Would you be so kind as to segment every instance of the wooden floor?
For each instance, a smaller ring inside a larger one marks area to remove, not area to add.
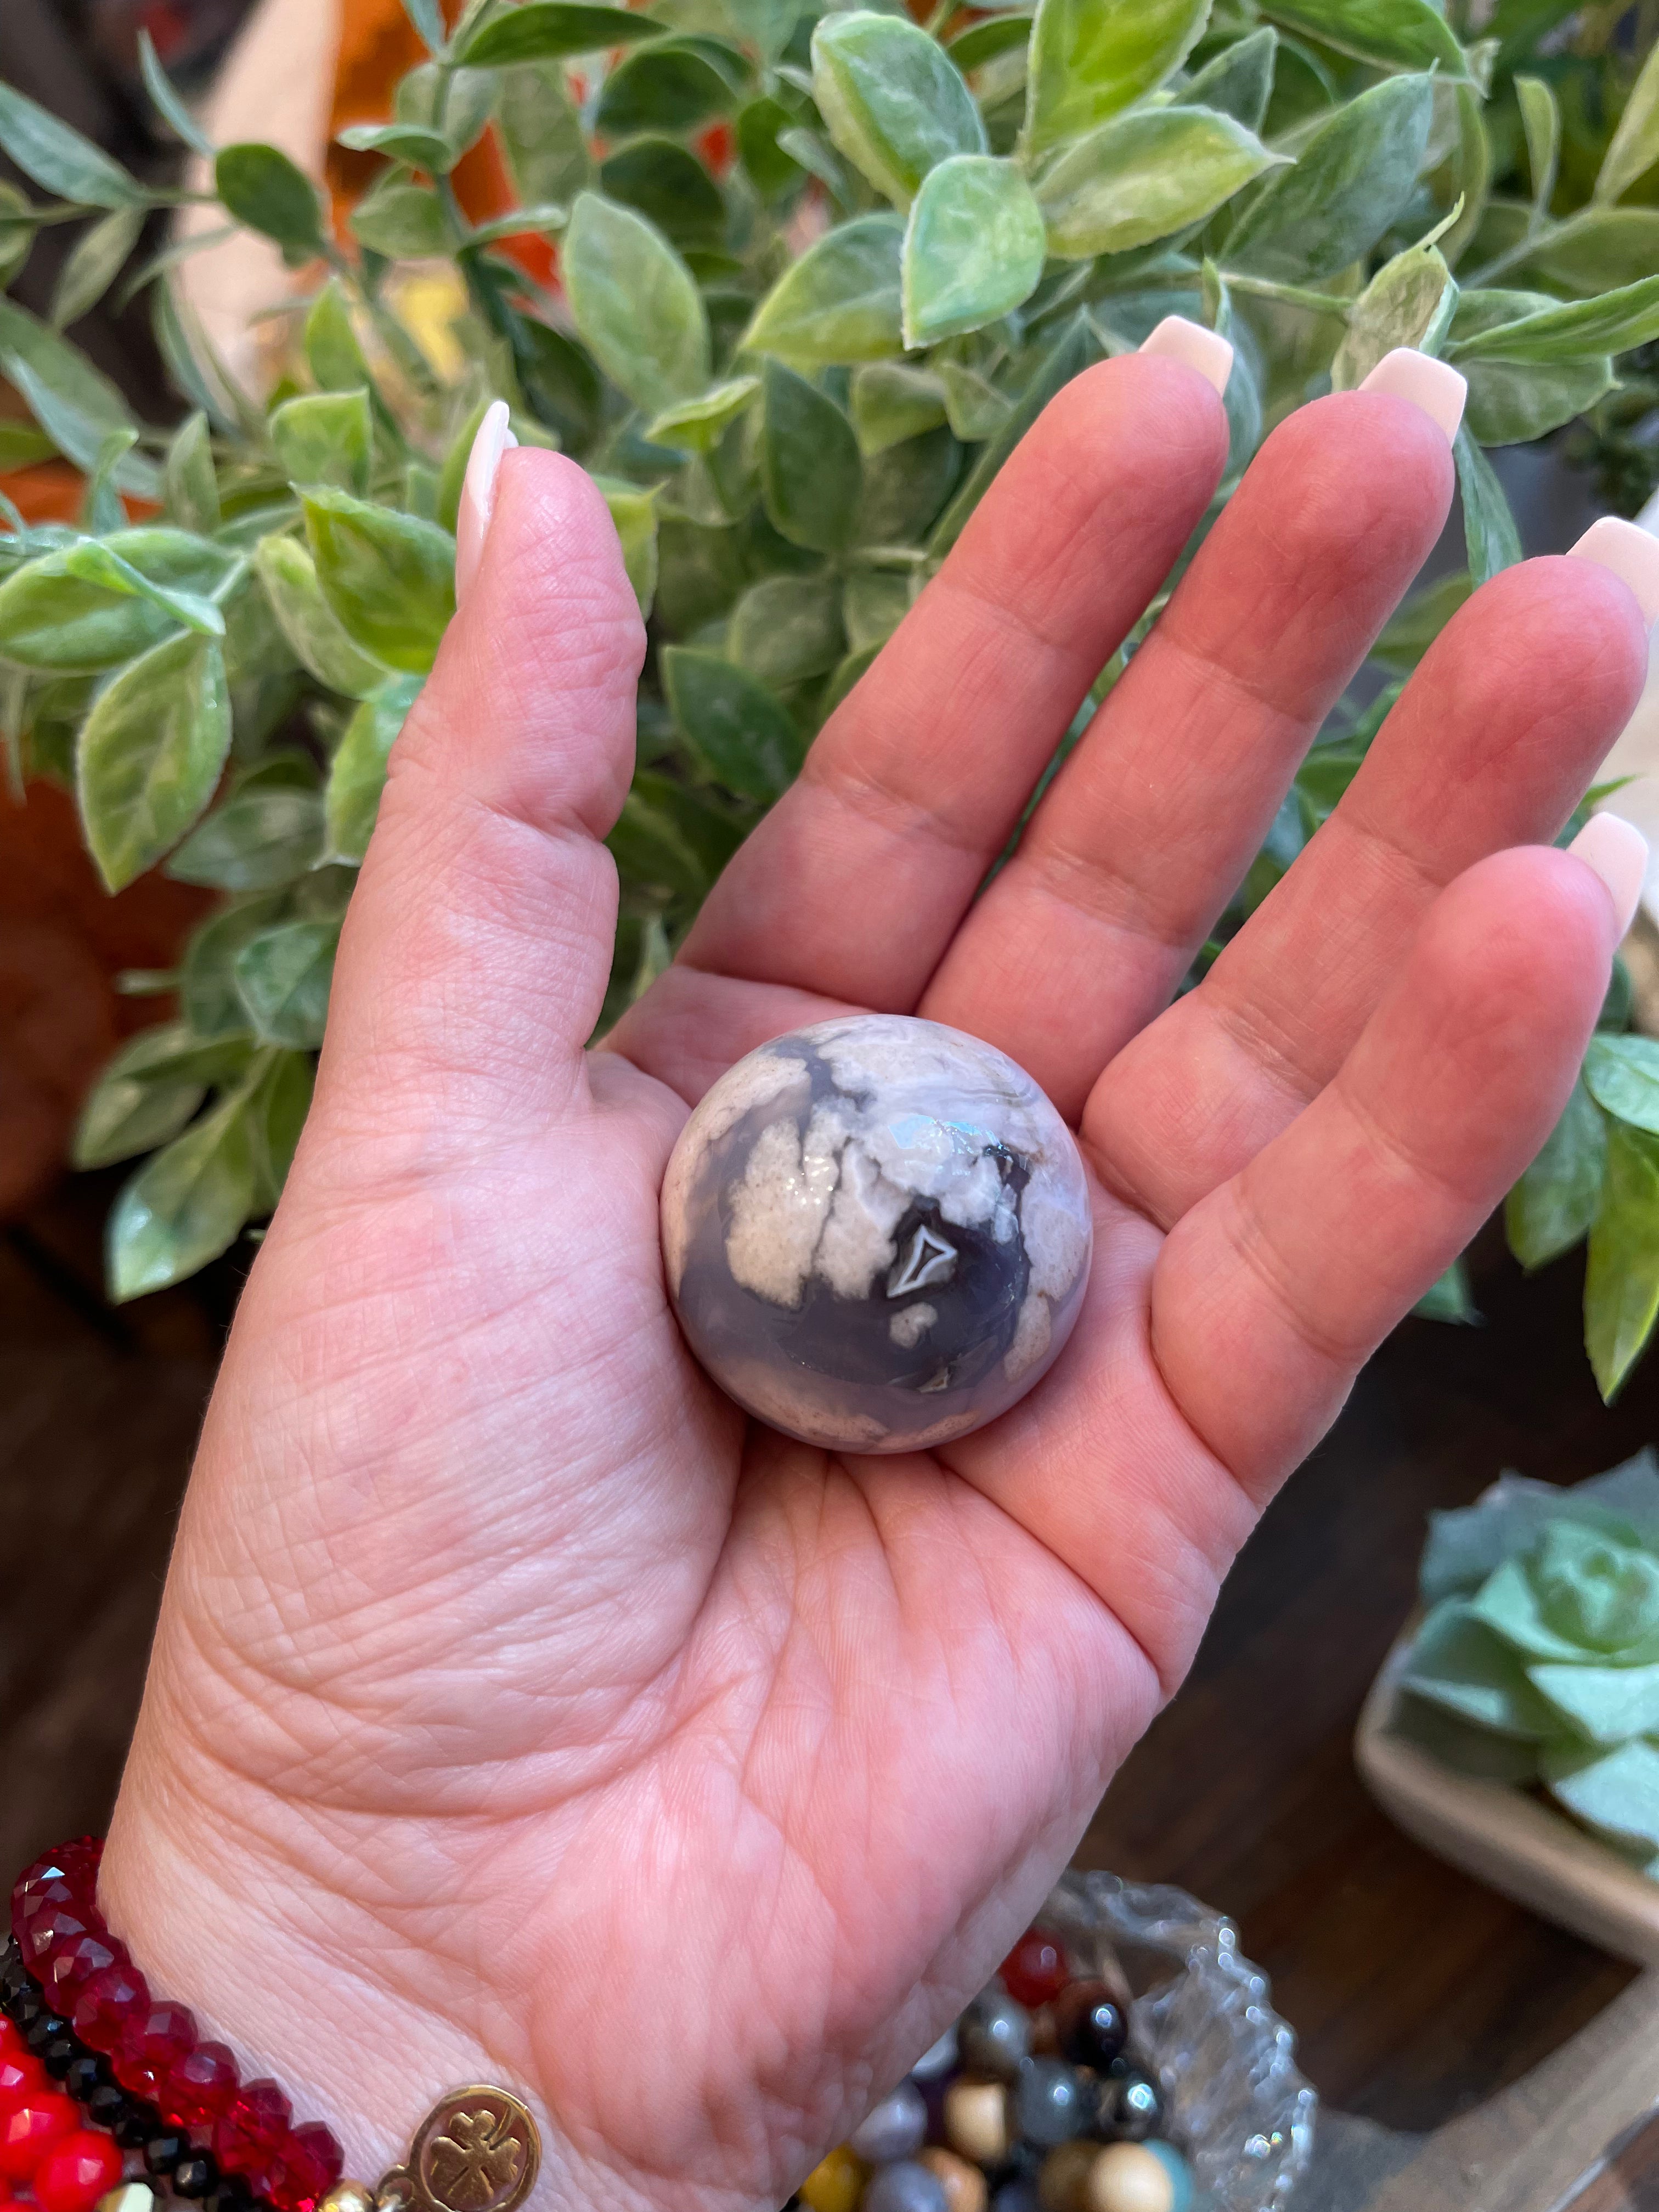
[[[1179,1883],[1231,1913],[1301,2037],[1304,2065],[1326,2100],[1391,2129],[1425,2132],[1526,2072],[1624,1986],[1630,1971],[1531,1918],[1430,1858],[1388,1825],[1356,1783],[1348,1745],[1362,1695],[1407,1609],[1427,1508],[1467,1502],[1504,1467],[1565,1481],[1601,1470],[1659,1433],[1659,1358],[1638,1372],[1617,1409],[1601,1408],[1576,1345],[1577,1262],[1527,1284],[1493,1247],[1478,1276],[1486,1325],[1466,1331],[1408,1323],[1371,1365],[1335,1432],[1273,1508],[1231,1577],[1191,1679],[1115,1783],[1079,1856],[1083,1863]],[[97,1291],[98,1229],[113,1178],[81,1178],[0,1233],[0,1865],[21,1866],[36,1848],[106,1820],[137,1697],[178,1499],[237,1274],[223,1265],[197,1287],[111,1313]],[[1597,2212],[1659,2205],[1659,2154],[1634,2148],[1595,2201]]]

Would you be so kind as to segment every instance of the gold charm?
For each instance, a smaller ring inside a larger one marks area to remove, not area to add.
[[[383,2212],[404,2205],[412,2212],[513,2212],[532,2187],[539,2165],[539,2138],[532,2115],[515,2095],[495,2085],[471,2085],[447,2093],[424,2120],[412,2143],[406,2166],[392,2169],[381,2181],[374,2198]]]

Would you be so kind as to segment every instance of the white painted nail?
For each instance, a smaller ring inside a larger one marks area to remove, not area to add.
[[[1165,356],[1182,361],[1202,374],[1219,394],[1225,392],[1234,356],[1231,343],[1216,332],[1176,314],[1164,318],[1143,342],[1139,350],[1143,354]]]
[[[1632,521],[1605,515],[1593,523],[1570,550],[1570,556],[1590,560],[1620,577],[1634,593],[1648,625],[1659,621],[1659,539]]]
[[[1622,940],[1632,920],[1646,880],[1650,847],[1640,831],[1616,813],[1603,811],[1594,815],[1572,842],[1568,851],[1591,867],[1605,884],[1616,913],[1619,938]]]
[[[481,562],[484,539],[494,509],[496,482],[503,454],[519,443],[510,428],[507,403],[498,399],[489,407],[476,433],[465,477],[457,520],[456,592],[458,605],[464,599],[473,581]]]
[[[1425,411],[1443,432],[1449,444],[1455,439],[1462,420],[1468,389],[1466,378],[1449,364],[1410,347],[1401,347],[1388,353],[1368,374],[1358,388],[1365,392],[1381,392],[1405,399]]]

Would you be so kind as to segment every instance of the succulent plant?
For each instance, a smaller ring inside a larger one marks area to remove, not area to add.
[[[1472,1509],[1434,1514],[1419,1579],[1427,1609],[1402,1677],[1401,1728],[1447,1762],[1485,1778],[1541,1785],[1565,1811],[1659,1879],[1659,1461],[1650,1449],[1612,1472],[1566,1490],[1507,1475]]]
[[[433,0],[404,0],[430,56],[398,86],[391,118],[342,135],[380,169],[337,237],[314,185],[271,146],[211,146],[147,49],[144,74],[160,112],[204,163],[226,218],[277,245],[295,276],[284,374],[257,400],[218,362],[175,281],[196,235],[120,276],[150,210],[190,195],[145,187],[64,125],[0,85],[0,143],[46,198],[0,188],[0,277],[17,271],[42,224],[82,225],[48,323],[0,297],[0,369],[34,415],[0,454],[61,452],[87,475],[82,523],[0,532],[0,726],[14,781],[53,775],[76,790],[90,850],[112,889],[153,866],[224,894],[173,974],[133,981],[176,996],[177,1014],[126,1048],[88,1102],[76,1154],[87,1164],[142,1158],[112,1218],[109,1272],[118,1298],[177,1280],[223,1250],[274,1205],[307,1100],[338,927],[373,823],[386,756],[453,611],[453,523],[469,440],[489,399],[507,398],[520,441],[562,445],[601,482],[651,630],[635,784],[611,840],[624,891],[607,1019],[663,967],[722,863],[798,770],[811,738],[902,617],[1025,428],[1063,382],[1176,311],[1226,331],[1235,347],[1227,495],[1268,426],[1402,343],[1446,353],[1469,378],[1458,451],[1469,566],[1408,602],[1316,747],[1195,973],[1267,893],[1342,794],[1403,678],[1472,586],[1520,556],[1519,536],[1485,448],[1547,434],[1610,392],[1618,357],[1659,337],[1659,62],[1636,70],[1614,38],[1625,9],[1499,7],[1486,35],[1432,0],[1060,0],[987,14],[942,0],[924,25],[896,4],[837,10],[817,0],[471,0],[451,30]],[[1659,1314],[1659,1127],[1595,1094],[1577,1103],[1511,1212],[1517,1249],[1533,1264],[1591,1233],[1591,1348],[1604,1389],[1617,1387]],[[143,422],[62,332],[114,283],[150,291],[158,338],[189,413],[175,430]],[[463,213],[455,166],[492,131],[520,204],[488,222]],[[1121,673],[1135,638],[1100,672],[1072,734]],[[1430,1310],[1468,1311],[1456,1270]],[[434,338],[434,283],[454,323]],[[1598,1152],[1586,1113],[1616,1125]]]

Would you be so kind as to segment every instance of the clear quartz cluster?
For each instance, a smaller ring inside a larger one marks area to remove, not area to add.
[[[992,1419],[1030,1389],[1060,1353],[1080,1305],[1092,1248],[1087,1179],[1073,1139],[1058,1113],[1027,1073],[994,1048],[945,1026],[903,1016],[842,1017],[778,1038],[741,1060],[707,1094],[686,1125],[669,1163],[662,1194],[662,1231],[668,1284],[684,1334],[702,1365],[735,1401],[771,1425],[811,1443],[859,1452],[891,1452],[942,1444]]]

